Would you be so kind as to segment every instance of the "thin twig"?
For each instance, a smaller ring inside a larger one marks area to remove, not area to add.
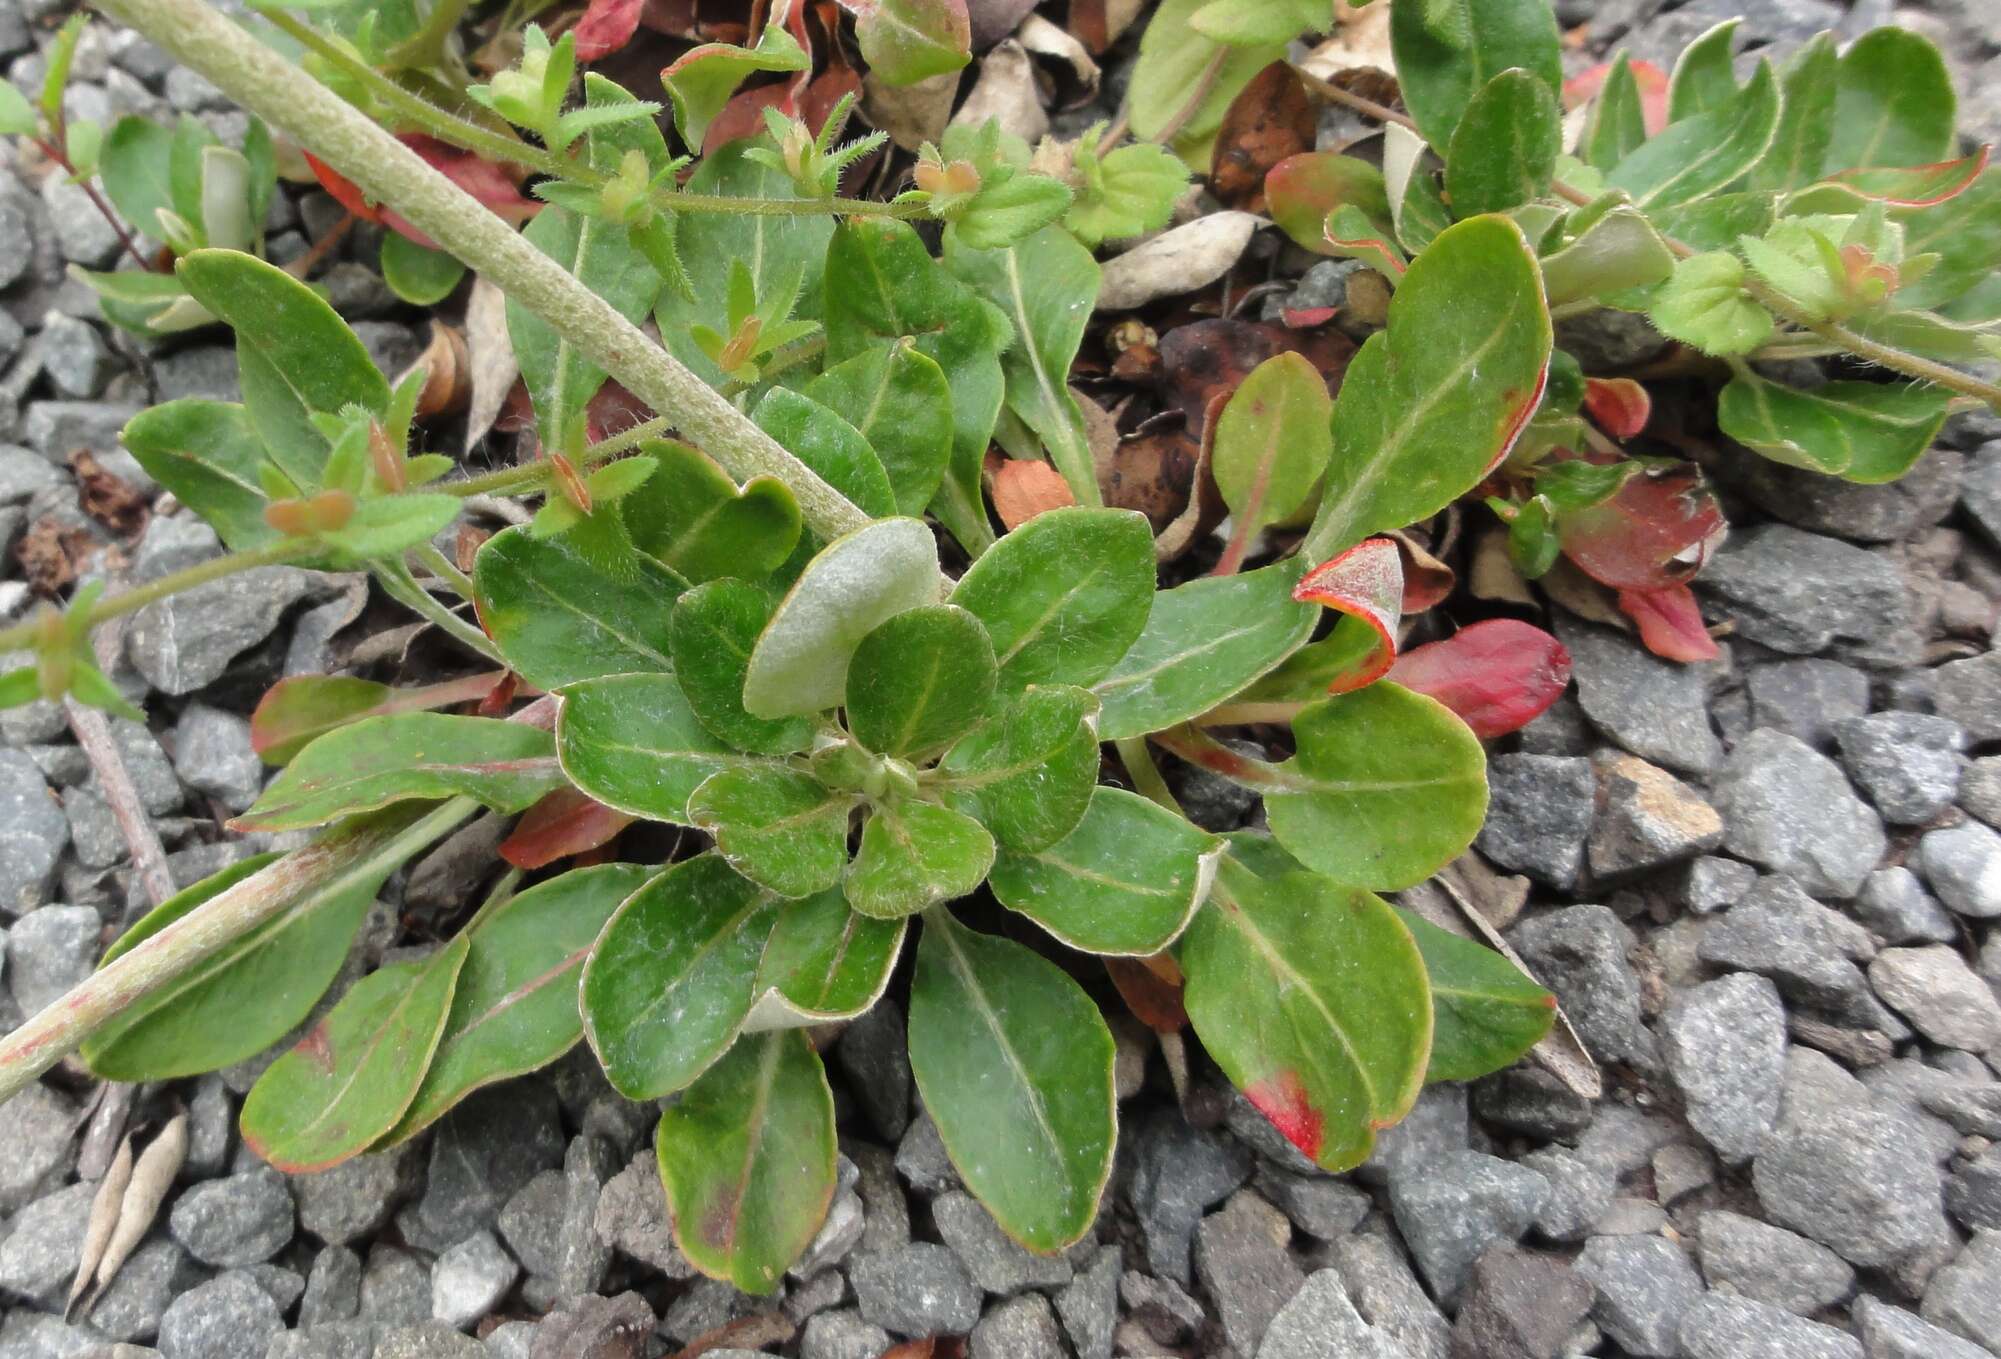
[[[317,241],[304,253],[284,266],[285,272],[303,281],[311,274],[332,250],[338,246],[358,219],[353,212],[347,212]]]
[[[177,891],[166,855],[103,712],[65,696],[63,707],[68,724],[85,754],[122,835],[151,906],[159,906]],[[99,668],[108,675],[115,667],[125,632],[121,623],[97,631],[91,641]]]
[[[1228,58],[1230,49],[1226,47],[1219,47],[1197,78],[1189,96],[1163,126],[1144,140],[1164,146],[1170,143],[1196,114],[1215,85]]]

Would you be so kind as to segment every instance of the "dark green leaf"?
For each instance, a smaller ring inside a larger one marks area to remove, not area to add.
[[[765,755],[782,755],[805,749],[811,743],[816,723],[809,717],[766,719],[752,716],[743,708],[742,695],[751,652],[774,610],[774,600],[765,590],[737,579],[719,579],[700,586],[682,596],[674,607],[672,636],[675,675],[689,707],[708,732],[730,747]]]
[[[662,1116],[656,1132],[656,1151],[677,1242],[695,1268],[751,1294],[771,1293],[818,1233],[836,1186],[835,1104],[820,1060],[804,1033],[777,1032],[744,1039],[692,1084]]]
[[[1514,1063],[1547,1034],[1555,1018],[1555,998],[1501,955],[1473,941],[1435,926],[1410,910],[1397,911],[1422,953],[1433,1002],[1434,1030],[1426,1081],[1472,1081]]]
[[[198,398],[180,398],[142,411],[127,423],[119,438],[149,474],[212,526],[231,549],[240,551],[263,546],[281,536],[264,522],[263,513],[269,501],[258,478],[258,469],[266,460],[265,450],[241,405]]]
[[[580,215],[550,204],[528,226],[523,237],[630,321],[644,319],[662,289],[659,274],[633,244],[626,229],[600,217]],[[566,448],[572,429],[607,376],[569,341],[523,305],[510,298],[507,308],[508,332],[530,395],[545,448]]]
[[[897,513],[920,516],[939,489],[951,457],[953,393],[940,366],[907,339],[869,347],[824,372],[805,387],[806,395],[841,414],[870,445],[882,465],[894,495]]]
[[[1615,207],[1588,225],[1573,241],[1541,261],[1547,299],[1551,306],[1607,295],[1627,289],[1655,286],[1671,277],[1676,258],[1655,225],[1633,208]]]
[[[1732,66],[1734,38],[1742,19],[1731,18],[1718,23],[1691,42],[1676,61],[1670,83],[1668,113],[1670,122],[1676,122],[1725,106],[1737,95],[1739,88]]]
[[[1003,850],[992,868],[992,890],[1002,904],[1028,917],[1066,945],[1089,953],[1146,956],[1162,951],[1178,937],[1208,893],[1224,843],[1151,800],[1120,789],[1099,786],[1092,795],[1085,816],[1063,840],[1036,851]]]
[[[953,741],[984,719],[993,702],[996,672],[993,646],[976,615],[953,605],[930,605],[898,613],[875,628],[856,648],[847,677],[845,704],[848,728],[863,746],[879,754],[903,757],[928,755]]]
[[[1956,148],[1956,98],[1941,55],[1928,39],[1905,28],[1883,27],[1863,35],[1840,58],[1826,169],[1837,170],[1883,166],[1917,166],[1948,159]]]
[[[518,811],[563,783],[552,734],[529,725],[492,719],[426,713],[406,713],[370,718],[334,730],[307,745],[234,825],[242,829],[271,831],[305,828],[407,799],[469,796],[501,811]]]
[[[1561,143],[1561,113],[1552,87],[1541,77],[1517,67],[1499,72],[1476,91],[1454,129],[1447,154],[1446,184],[1454,215],[1462,219],[1482,213],[1507,211],[1543,195],[1548,189]]]
[[[579,683],[564,690],[555,735],[564,773],[575,786],[603,804],[633,816],[679,824],[692,824],[687,805],[689,796],[713,773],[748,762],[701,724],[674,676],[662,674],[613,675]]]
[[[760,428],[874,519],[897,514],[897,501],[883,465],[866,438],[835,411],[793,390],[773,387],[751,414]]]
[[[614,578],[591,563],[561,538],[537,539],[521,526],[498,533],[479,550],[474,571],[479,616],[509,664],[537,688],[554,689],[589,678],[622,673],[670,670],[670,622],[672,602],[686,586],[670,570],[646,558],[635,557],[630,578]]]
[[[1082,1237],[1092,1227],[1110,1170],[1117,1123],[1112,1083],[1113,1041],[1097,1006],[1063,970],[1017,943],[965,930],[941,910],[926,918],[911,989],[908,1032],[911,1063],[921,1096],[961,1177],[1008,1234],[1037,1252],[1054,1253]]]
[[[1683,204],[1721,190],[1754,167],[1772,144],[1778,123],[1780,104],[1779,85],[1768,62],[1761,61],[1751,81],[1728,103],[1676,123],[1628,155],[1607,175],[1607,186],[1629,191],[1638,207],[1658,209]]]
[[[846,863],[848,822],[855,800],[850,793],[828,789],[809,775],[776,763],[761,762],[726,768],[708,778],[687,799],[690,821],[714,837],[718,851],[737,872],[786,898],[806,897],[836,884]]]
[[[1643,105],[1629,55],[1622,50],[1615,58],[1591,110],[1579,153],[1587,165],[1606,172],[1645,141],[1647,136]]]
[[[1562,83],[1559,35],[1552,11],[1547,5],[1506,0],[1461,0],[1450,7],[1456,22],[1450,25],[1429,23],[1423,7],[1409,2],[1392,6],[1390,21],[1396,66],[1406,104],[1425,140],[1438,149],[1450,146],[1462,116],[1486,83],[1505,69],[1520,67],[1554,92]]]
[[[937,804],[908,799],[877,805],[864,826],[857,854],[845,874],[844,889],[848,902],[859,913],[878,920],[893,920],[916,914],[936,904],[966,896],[979,886],[994,863],[995,847],[992,835],[972,817]]]
[[[1983,173],[1969,189],[1946,202],[1926,209],[1896,213],[1905,228],[1904,257],[1936,252],[1941,258],[1929,273],[1899,288],[1895,298],[1898,307],[1935,308],[1946,306],[1992,278],[2001,260],[2001,169],[1991,169]]]
[[[166,128],[141,117],[128,115],[119,119],[104,140],[100,158],[100,175],[106,195],[122,217],[140,232],[157,239],[162,235],[158,211],[176,211],[168,173],[174,134]]]
[[[660,463],[654,475],[619,505],[635,545],[691,581],[702,582],[730,575],[757,581],[775,570],[793,553],[801,533],[801,514],[792,491],[774,477],[756,477],[740,489],[722,468],[698,449],[677,441],[647,441],[641,449]]]
[[[430,306],[442,301],[455,289],[466,273],[465,266],[449,253],[421,246],[392,230],[383,236],[379,261],[385,284],[403,301],[419,306]]]
[[[774,896],[734,873],[719,855],[707,854],[671,866],[628,898],[607,923],[583,968],[580,994],[585,1033],[611,1084],[630,1099],[656,1099],[686,1088],[730,1047],[750,1010],[760,956],[780,909]]]
[[[1904,475],[1936,437],[1949,408],[1945,391],[1915,383],[1887,384],[1859,381],[1834,381],[1811,390],[1792,389],[1742,369],[1724,389],[1718,404],[1718,422],[1724,433],[1774,460],[1862,483],[1884,483]]]
[[[358,981],[299,1045],[278,1059],[257,1082],[245,1100],[240,1121],[245,1143],[269,1164],[292,1174],[320,1171],[360,1153],[394,1127],[412,1101],[438,1043],[470,943],[463,934],[425,960],[387,966]]]
[[[886,988],[906,934],[906,922],[875,920],[851,910],[843,891],[832,890],[783,906],[765,948],[756,981],[758,999],[745,1023],[746,1032],[808,1026],[856,1016],[873,1006]]]
[[[1068,835],[1082,817],[1093,794],[1099,766],[1096,697],[1081,688],[1058,686],[1031,686],[987,722],[956,743],[939,764],[933,784],[949,803],[978,818],[1005,847],[1025,851],[1039,850]]]
[[[1791,190],[1805,187],[1820,178],[1834,134],[1836,113],[1837,57],[1833,33],[1821,33],[1800,49],[1785,65],[1782,80],[1782,110],[1772,145],[1750,175],[1751,188],[1762,190]]]

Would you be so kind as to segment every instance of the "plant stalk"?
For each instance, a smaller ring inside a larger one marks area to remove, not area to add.
[[[814,533],[831,540],[864,526],[869,517],[600,298],[370,118],[200,0],[99,0],[101,10],[138,31],[240,104],[307,147],[376,202],[384,203],[575,345],[578,351],[679,427],[739,480],[767,474],[788,483]]]
[[[421,815],[402,807],[348,821],[319,839],[232,886],[95,973],[0,1040],[0,1102],[7,1099],[78,1046],[103,1023],[233,941],[281,915],[310,892],[334,890],[359,881],[446,833],[478,808],[473,799],[454,798]]]

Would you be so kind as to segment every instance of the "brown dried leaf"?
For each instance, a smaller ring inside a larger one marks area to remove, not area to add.
[[[1201,450],[1180,422],[1170,414],[1115,444],[1098,475],[1107,506],[1145,513],[1156,535],[1167,528],[1186,508]]]
[[[1456,583],[1456,574],[1452,568],[1432,554],[1426,546],[1405,531],[1393,531],[1387,534],[1398,546],[1402,568],[1403,590],[1401,613],[1405,618],[1428,610],[1445,601],[1451,594]]]
[[[1008,532],[1044,511],[1076,504],[1075,497],[1060,473],[1051,464],[1042,461],[998,458],[991,455],[986,469],[990,495],[996,512]]]
[[[1469,575],[1469,587],[1474,597],[1484,600],[1532,606],[1536,601],[1526,582],[1515,568],[1508,549],[1508,533],[1504,526],[1495,525],[1483,532],[1474,544]]]
[[[93,1298],[105,1290],[150,1229],[186,1160],[188,1141],[188,1119],[185,1111],[177,1111],[155,1139],[139,1154],[122,1195],[114,1229],[96,1269]]]
[[[1033,60],[1020,42],[1010,38],[998,44],[981,60],[979,76],[971,92],[949,122],[954,126],[981,127],[991,118],[998,121],[1003,132],[1014,134],[1032,145],[1046,135],[1051,124],[1037,87]]]
[[[1228,397],[1254,368],[1287,349],[1287,334],[1277,326],[1231,319],[1206,319],[1172,329],[1160,340],[1159,353],[1170,396],[1181,411],[1188,426],[1199,437],[1209,409],[1218,397]]]
[[[797,1328],[781,1313],[764,1313],[731,1321],[698,1337],[674,1355],[672,1359],[695,1359],[714,1350],[755,1350],[789,1341]]]
[[[507,331],[504,293],[484,277],[477,278],[470,294],[465,321],[465,339],[469,360],[470,394],[464,450],[469,453],[493,427],[519,375],[519,366]]]
[[[70,454],[69,461],[79,483],[78,502],[83,511],[119,537],[130,538],[142,531],[149,515],[150,501],[145,494],[129,482],[105,468],[89,450],[77,449]]]
[[[1185,1027],[1188,1021],[1183,1003],[1180,971],[1166,954],[1157,959],[1110,956],[1103,959],[1109,975],[1124,1002],[1136,1018],[1157,1033],[1174,1033]],[[1164,968],[1155,965],[1164,961]]]
[[[1074,109],[1092,102],[1097,96],[1101,82],[1101,72],[1098,64],[1084,46],[1074,35],[1032,12],[1021,24],[1014,36],[1029,53],[1059,63],[1068,73],[1067,79],[1059,76],[1060,108]]]
[[[936,1337],[931,1337],[899,1343],[883,1353],[880,1359],[935,1359],[938,1343]]]
[[[1069,12],[1069,27],[1093,54],[1102,54],[1131,26],[1145,6],[1146,0],[1072,0]]]
[[[1204,433],[1191,479],[1194,490],[1182,512],[1156,536],[1156,560],[1163,562],[1173,560],[1186,551],[1195,541],[1213,531],[1226,515],[1227,509],[1211,472],[1214,433],[1218,417],[1229,396],[1225,393],[1214,398],[1204,419]]]
[[[1011,34],[1035,10],[1036,0],[968,0],[972,50],[983,51]]]
[[[1100,310],[1129,310],[1163,298],[1195,292],[1222,278],[1241,258],[1264,219],[1248,212],[1224,211],[1204,216],[1153,238],[1104,264],[1097,304]]]
[[[469,348],[463,336],[454,328],[433,319],[431,339],[425,350],[397,380],[398,384],[420,369],[426,372],[415,411],[418,418],[458,412],[467,408],[472,395],[472,378]]]
[[[1264,177],[1281,160],[1314,149],[1319,116],[1298,73],[1283,60],[1268,65],[1239,93],[1226,112],[1217,136],[1212,160],[1211,189],[1224,206],[1262,213],[1265,207]]]
[[[1389,5],[1371,4],[1358,8],[1342,2],[1336,6],[1337,30],[1320,44],[1300,63],[1301,69],[1324,80],[1331,80],[1345,72],[1360,68],[1388,74],[1394,74],[1395,66],[1390,36]]]
[[[1536,582],[1552,601],[1584,620],[1609,626],[1624,632],[1634,632],[1634,624],[1617,606],[1614,593],[1587,576],[1566,559],[1560,557],[1554,567]]]
[[[94,541],[86,531],[65,525],[53,515],[47,515],[31,523],[15,550],[24,578],[32,590],[41,596],[53,598],[77,578],[79,562],[94,548]]]
[[[79,1301],[90,1287],[95,1273],[117,1224],[122,1203],[133,1172],[132,1132],[127,1132],[120,1143],[93,1198],[80,1262],[67,1297],[64,1314],[66,1321],[74,1321]]]
[[[960,71],[942,73],[906,86],[892,86],[871,72],[864,76],[863,110],[874,126],[888,133],[893,143],[903,150],[915,152],[924,141],[936,141],[948,126],[960,83]]]

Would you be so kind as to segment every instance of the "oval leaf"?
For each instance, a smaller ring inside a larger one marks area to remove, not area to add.
[[[883,465],[865,436],[833,410],[800,393],[783,388],[773,388],[751,413],[758,427],[873,518],[896,514],[898,502]]]
[[[1561,144],[1561,115],[1552,85],[1518,66],[1501,72],[1486,82],[1469,103],[1452,135],[1447,154],[1446,185],[1454,214],[1459,218],[1510,210],[1547,193]]]
[[[659,462],[655,473],[619,505],[635,545],[690,581],[703,582],[728,576],[757,581],[780,567],[797,547],[802,528],[801,512],[791,490],[773,477],[755,477],[741,488],[708,455],[685,443],[661,440],[643,443],[641,451]]]
[[[1718,400],[1718,422],[1724,433],[1773,460],[1865,484],[1890,482],[1905,474],[1931,444],[1947,415],[1949,400],[1944,390],[1915,383],[1895,384],[1838,380],[1810,390],[1798,390],[1770,381],[1746,369],[1735,375]]]
[[[697,719],[674,676],[643,674],[614,676],[573,685],[563,694],[556,729],[557,750],[566,778],[597,801],[633,816],[679,824],[692,824],[687,807],[689,796],[715,772],[744,763],[745,758],[715,738]]]
[[[1396,912],[1410,931],[1423,957],[1433,1003],[1434,1029],[1426,1081],[1470,1081],[1512,1065],[1548,1033],[1555,1019],[1556,997],[1527,977],[1518,966],[1487,947],[1434,925],[1413,912],[1400,909]]]
[[[1491,739],[1519,729],[1548,709],[1567,687],[1571,674],[1571,656],[1558,640],[1540,628],[1512,619],[1491,619],[1468,626],[1447,639],[1417,647],[1400,658],[1388,675],[1394,683],[1438,701],[1461,719],[1480,739]]]
[[[1334,449],[1329,424],[1332,404],[1319,371],[1302,354],[1287,352],[1260,363],[1229,397],[1216,423],[1211,464],[1216,483],[1233,517],[1232,560],[1240,558],[1245,545],[1268,525],[1289,518],[1303,506],[1321,480]]]
[[[647,558],[630,554],[631,575],[615,578],[595,566],[560,537],[537,539],[520,526],[502,531],[482,546],[475,561],[476,600],[481,620],[505,658],[529,683],[547,690],[605,675],[670,670],[670,606],[685,586],[675,574]]]
[[[1548,5],[1519,3],[1515,0],[1419,0],[1391,7],[1390,22],[1395,65],[1405,102],[1423,138],[1436,148],[1449,148],[1463,115],[1495,73],[1518,67],[1554,92],[1562,83],[1560,40],[1553,12]]]
[[[986,877],[996,858],[993,837],[976,819],[946,807],[913,799],[876,807],[864,827],[857,853],[845,874],[844,889],[848,902],[861,914],[881,920],[900,919],[973,892]]]
[[[758,999],[744,1025],[746,1033],[807,1026],[856,1017],[872,1007],[886,989],[906,933],[906,922],[875,920],[851,910],[843,893],[831,890],[783,907],[764,949],[756,980]]]
[[[864,747],[881,755],[922,756],[942,748],[983,720],[992,704],[997,674],[993,645],[976,615],[953,605],[930,605],[896,614],[869,633],[855,650],[847,678],[845,704],[848,728]]]
[[[742,696],[751,653],[776,606],[767,591],[738,579],[718,579],[694,588],[675,603],[672,626],[672,648],[676,681],[695,715],[710,733],[733,748],[760,754],[779,755],[800,751],[810,744],[816,727],[809,717],[768,719],[751,716],[743,707]]]
[[[827,788],[810,775],[774,762],[757,762],[724,769],[707,780],[688,797],[688,815],[693,824],[713,836],[718,850],[736,871],[783,897],[800,898],[822,891],[838,882],[847,858],[848,819],[855,800],[851,793]]]
[[[939,364],[918,349],[909,338],[893,343],[875,346],[829,368],[805,386],[805,395],[841,414],[874,449],[892,488],[898,513],[920,516],[940,488],[951,458],[953,393]]]
[[[1956,95],[1938,48],[1919,33],[1886,26],[1864,34],[1840,57],[1826,166],[1830,170],[1926,165],[1947,159],[1956,150]]]
[[[976,817],[1003,845],[1031,852],[1063,839],[1082,818],[1094,792],[1100,761],[1097,722],[1099,702],[1090,692],[1070,686],[1032,686],[1016,700],[952,747],[940,762],[929,783],[951,804]]]

